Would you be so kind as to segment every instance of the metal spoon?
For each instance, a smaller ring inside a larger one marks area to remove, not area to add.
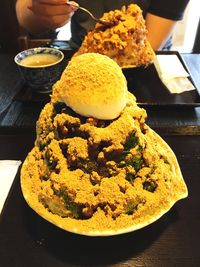
[[[88,14],[89,14],[92,19],[101,24],[105,26],[109,27],[113,26],[113,23],[105,21],[105,20],[97,18],[93,15],[90,11],[83,7],[75,5],[75,4],[72,3],[74,2],[68,2],[65,4],[73,6],[84,11]]]

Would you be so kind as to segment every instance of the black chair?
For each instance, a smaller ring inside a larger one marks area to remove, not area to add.
[[[199,22],[198,26],[195,40],[193,48],[193,53],[200,53],[200,20],[199,18]]]
[[[0,17],[0,51],[5,52],[17,52],[19,49],[18,41],[18,37],[20,34],[20,28],[19,28],[16,16],[15,7],[15,1],[13,0],[9,1],[7,0],[1,0]]]

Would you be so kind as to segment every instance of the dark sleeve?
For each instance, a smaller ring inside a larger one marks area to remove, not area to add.
[[[148,10],[147,12],[151,13],[158,16],[173,20],[178,21],[176,20],[181,20],[183,17],[184,11],[189,1],[190,0],[152,0]]]

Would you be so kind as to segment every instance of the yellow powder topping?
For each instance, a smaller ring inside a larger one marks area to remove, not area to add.
[[[117,117],[126,105],[127,99],[127,82],[119,66],[112,60],[106,56],[93,53],[87,53],[74,58],[70,61],[61,78],[55,86],[54,91],[57,91],[61,101],[65,102],[70,107],[78,114],[88,117],[93,117],[101,119],[113,119]]]
[[[165,144],[160,142],[158,138],[145,123],[146,112],[136,105],[134,97],[129,93],[127,105],[118,119],[111,121],[104,121],[91,118],[77,117],[64,103],[55,102],[57,95],[53,97],[52,102],[46,105],[41,114],[37,124],[37,138],[35,147],[29,154],[23,166],[21,180],[23,193],[30,206],[46,219],[67,230],[84,234],[105,234],[114,233],[130,227],[136,229],[147,224],[169,209],[174,202],[187,195],[187,190],[175,161],[174,156]]]
[[[124,68],[129,67],[134,67],[143,65],[147,65],[151,63],[155,55],[147,39],[147,31],[144,20],[142,14],[142,10],[135,4],[131,4],[126,8],[124,5],[121,10],[110,11],[110,12],[104,14],[102,18],[106,21],[110,22],[114,25],[111,27],[106,27],[101,25],[97,23],[95,29],[89,32],[85,38],[79,50],[75,55],[79,55],[84,53],[93,52],[103,54],[108,56],[117,62],[120,66]]]

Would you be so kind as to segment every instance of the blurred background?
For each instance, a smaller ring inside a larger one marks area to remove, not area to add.
[[[197,31],[199,24],[200,15],[200,11],[198,3],[198,0],[190,0],[190,1],[187,7],[183,20],[177,23],[175,31],[173,38],[173,45],[172,50],[176,50],[182,52],[192,52],[195,41],[197,35]],[[200,49],[199,47],[199,51],[200,53]],[[197,38],[200,39],[200,37]]]
[[[171,49],[171,50],[175,50],[181,52],[189,53],[193,51],[194,43],[195,43],[195,39],[197,35],[197,31],[200,17],[200,10],[198,4],[198,0],[190,0],[190,1],[185,12],[185,14],[183,20],[178,22],[176,26],[173,38],[173,45]],[[69,40],[71,35],[70,30],[70,23],[59,29],[58,39],[63,40],[67,37]],[[200,53],[200,49],[199,47],[199,51]]]
[[[171,50],[175,50],[184,53],[188,53],[192,52],[196,53],[200,53],[200,12],[198,2],[198,0],[190,0],[185,13],[183,20],[177,23],[174,34],[173,39],[173,45]],[[1,0],[0,19],[0,52],[17,52],[18,50],[22,50],[24,43],[20,44],[20,49],[19,46],[19,36],[24,36],[26,33],[21,29],[18,26],[15,13],[15,1]],[[70,23],[59,29],[58,40],[70,40]]]

